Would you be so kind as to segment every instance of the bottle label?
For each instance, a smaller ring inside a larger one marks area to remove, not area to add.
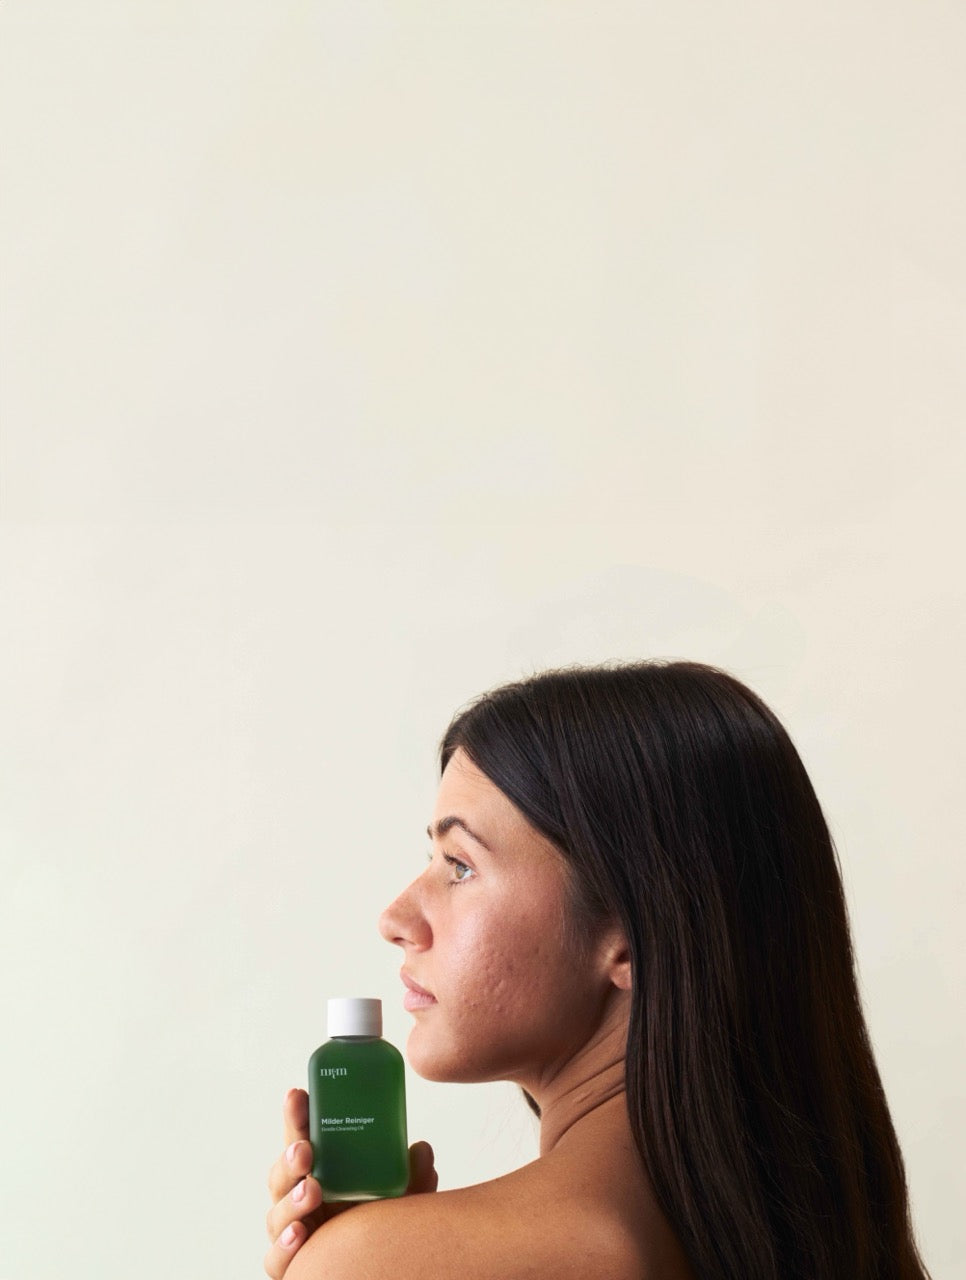
[[[375,1123],[375,1117],[338,1116],[319,1117],[319,1123],[321,1127],[321,1131],[327,1134],[334,1132],[342,1133],[351,1132],[364,1132],[367,1128]]]

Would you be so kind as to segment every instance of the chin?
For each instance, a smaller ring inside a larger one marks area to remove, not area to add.
[[[467,1045],[446,1048],[432,1043],[424,1028],[417,1025],[411,1030],[406,1047],[406,1058],[413,1070],[424,1079],[436,1082],[455,1083],[479,1083],[501,1078],[488,1069],[486,1064],[476,1059]]]

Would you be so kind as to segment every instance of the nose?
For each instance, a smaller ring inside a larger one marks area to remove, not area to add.
[[[379,932],[386,941],[407,948],[425,951],[431,943],[432,932],[420,905],[418,888],[419,879],[410,884],[381,914],[379,920]]]

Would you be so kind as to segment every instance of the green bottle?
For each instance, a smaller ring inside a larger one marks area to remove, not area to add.
[[[405,1102],[404,1065],[400,1051],[382,1039],[382,1008],[380,999],[342,998],[328,1000],[327,1031],[330,1038],[313,1052],[308,1065],[309,1131],[314,1154],[312,1175],[321,1184],[324,1202],[373,1200],[404,1195],[408,1184],[409,1170]]]

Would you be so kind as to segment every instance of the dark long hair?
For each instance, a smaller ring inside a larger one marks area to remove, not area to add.
[[[863,1018],[837,855],[814,789],[787,731],[756,695],[728,673],[697,662],[651,662],[549,671],[485,694],[453,718],[441,745],[442,768],[459,747],[569,860],[574,886],[574,914],[584,926],[615,918],[623,927],[632,955],[633,991],[626,1057],[627,1106],[637,1146],[664,1210],[700,1280],[922,1280],[927,1274],[914,1243],[903,1162]]]

